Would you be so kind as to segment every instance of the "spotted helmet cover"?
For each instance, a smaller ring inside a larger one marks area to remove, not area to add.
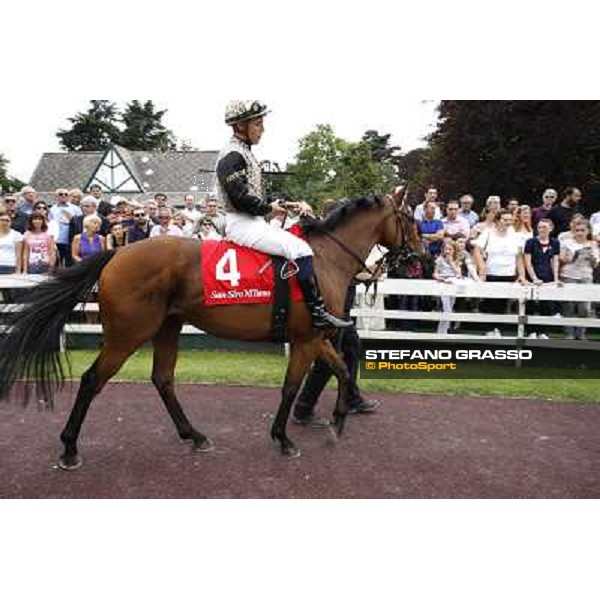
[[[269,112],[266,105],[256,100],[237,100],[229,102],[227,106],[225,116],[225,122],[229,125],[250,119],[262,116]]]

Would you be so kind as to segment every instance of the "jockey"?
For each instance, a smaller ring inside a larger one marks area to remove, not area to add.
[[[339,319],[328,312],[318,290],[314,274],[312,249],[307,242],[283,229],[270,227],[263,217],[270,214],[274,216],[286,212],[278,201],[271,202],[263,198],[262,176],[260,167],[250,147],[259,143],[263,133],[263,117],[269,112],[266,106],[256,101],[232,101],[226,108],[225,123],[233,127],[233,137],[219,155],[217,165],[217,190],[226,212],[225,235],[231,241],[267,254],[282,256],[298,265],[297,279],[305,301],[311,314],[314,329],[349,327],[353,323]],[[309,211],[310,207],[305,203],[300,203],[301,214]]]

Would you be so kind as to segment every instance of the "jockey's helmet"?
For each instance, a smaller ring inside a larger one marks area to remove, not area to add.
[[[232,101],[227,105],[225,116],[225,121],[227,125],[233,125],[240,122],[266,115],[269,111],[266,105],[256,100],[251,101],[247,100],[238,100]]]

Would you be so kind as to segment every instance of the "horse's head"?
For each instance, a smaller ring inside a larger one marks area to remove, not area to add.
[[[382,222],[379,243],[389,249],[388,262],[393,260],[396,264],[401,263],[407,263],[420,260],[424,253],[424,249],[419,234],[416,222],[412,215],[412,211],[406,202],[405,187],[396,187],[385,197],[384,218]]]

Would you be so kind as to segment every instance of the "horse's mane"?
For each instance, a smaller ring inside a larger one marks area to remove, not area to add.
[[[341,202],[341,204],[330,212],[324,219],[310,218],[306,218],[302,220],[302,226],[305,234],[310,234],[328,232],[334,231],[339,225],[347,220],[357,213],[376,206],[382,206],[384,199],[382,196],[364,196]]]

